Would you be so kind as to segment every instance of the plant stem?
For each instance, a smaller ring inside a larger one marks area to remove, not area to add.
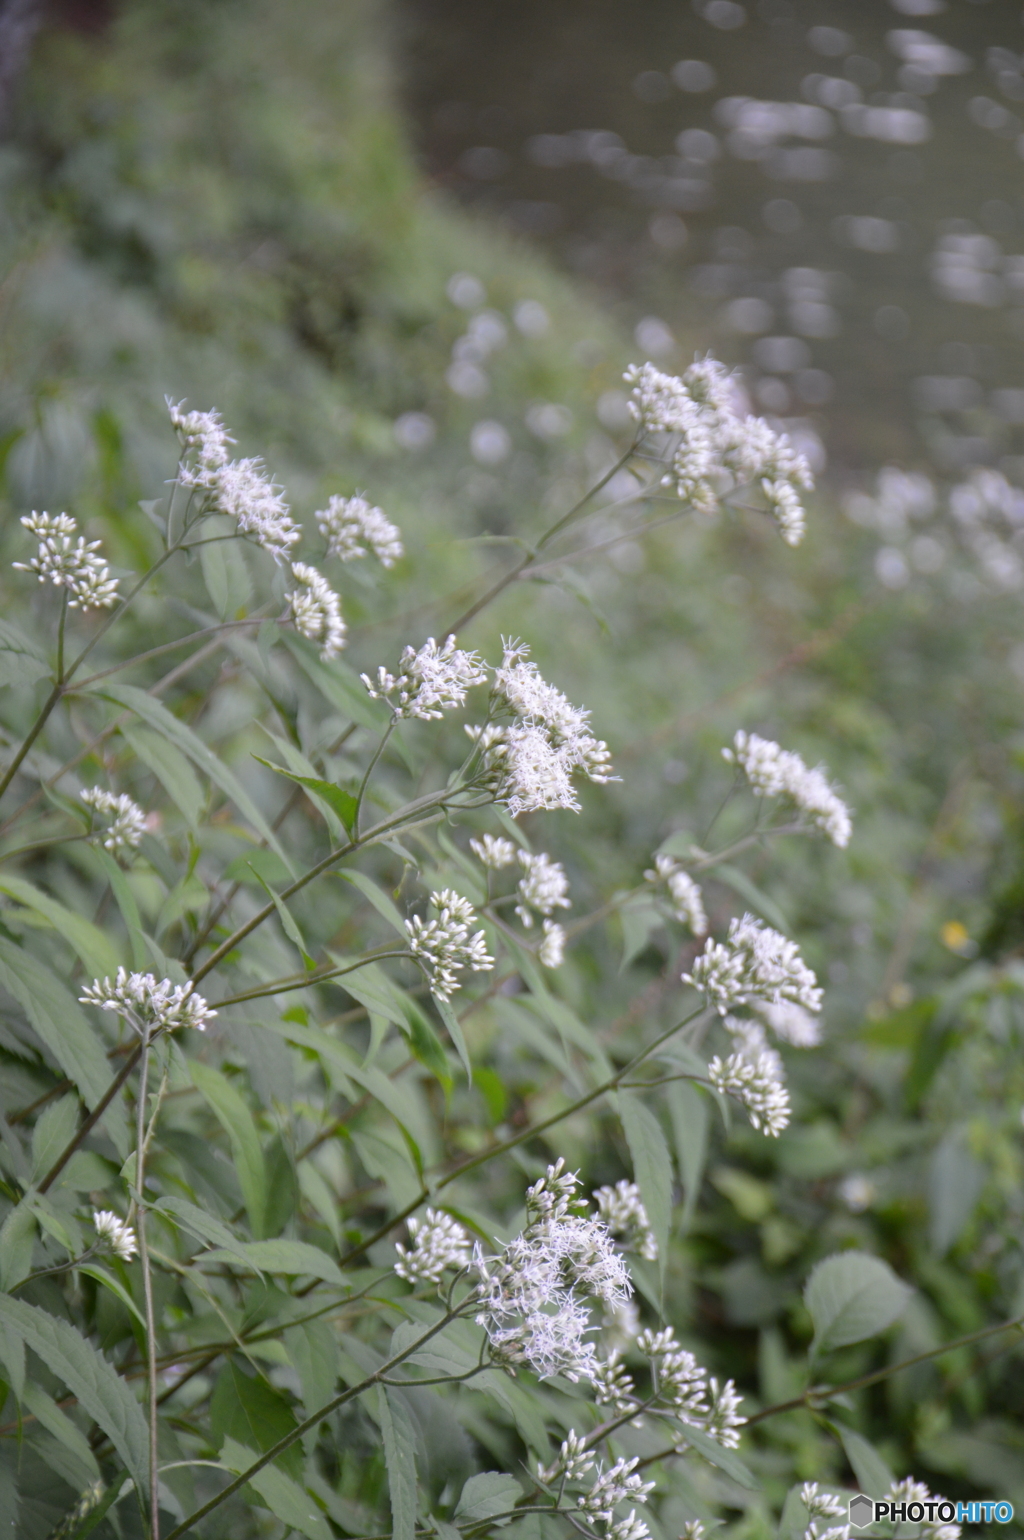
[[[151,1509],[150,1540],[159,1540],[159,1478],[156,1331],[152,1283],[146,1233],[146,1203],[144,1193],[144,1171],[147,1142],[146,1111],[150,1040],[150,1031],[148,1023],[142,1026],[139,1084],[137,1096],[135,1185],[137,1196],[137,1233],[143,1282],[145,1316],[146,1320],[147,1382],[149,1441],[150,1504]]]
[[[58,626],[56,684],[59,688],[64,682],[64,648],[65,630],[68,606],[68,594],[65,587],[62,591],[61,609]]]
[[[137,1046],[130,1054],[108,1089],[38,1185],[37,1192],[45,1194],[81,1143],[96,1125],[138,1062],[142,1052],[141,1046]]]
[[[356,804],[352,824],[352,835],[354,839],[358,839],[360,814],[364,797],[372,774],[383,753],[396,725],[394,716],[389,723],[366,769],[356,797]]]

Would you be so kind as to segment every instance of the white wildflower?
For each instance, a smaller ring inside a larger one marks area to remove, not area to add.
[[[145,813],[126,793],[117,795],[94,786],[81,792],[81,800],[96,812],[111,820],[102,840],[103,847],[114,854],[137,848],[145,832]]]
[[[926,1484],[910,1477],[893,1482],[883,1499],[896,1503],[911,1502],[940,1504],[947,1500],[936,1494],[931,1493]],[[920,1525],[920,1540],[960,1540],[961,1530],[959,1524],[927,1520]]]
[[[634,1382],[631,1376],[621,1363],[621,1352],[615,1348],[605,1360],[597,1360],[592,1377],[592,1383],[597,1404],[610,1406],[619,1413],[629,1410],[636,1402]]]
[[[300,586],[286,597],[298,633],[321,646],[320,657],[324,662],[337,657],[345,645],[346,625],[341,615],[339,598],[319,572],[313,567],[300,563],[292,563],[291,570],[293,577]]]
[[[498,794],[513,817],[531,811],[565,809],[577,812],[581,809],[571,779],[573,766],[561,749],[553,747],[547,729],[540,725],[516,722],[509,727],[500,746],[500,753],[492,751],[492,759],[503,768]]]
[[[784,1069],[782,1059],[768,1042],[764,1028],[760,1022],[747,1017],[743,1018],[727,1015],[722,1020],[722,1024],[732,1038],[735,1050],[755,1064],[759,1058],[766,1055],[779,1080],[784,1080]]]
[[[552,969],[560,967],[564,959],[566,936],[564,928],[558,923],[546,918],[543,921],[543,938],[537,950],[537,958],[543,966]]]
[[[720,1386],[716,1378],[711,1376],[708,1383],[709,1412],[704,1429],[725,1448],[735,1449],[739,1445],[740,1437],[737,1429],[745,1424],[747,1420],[738,1410],[742,1400],[731,1379]]]
[[[441,719],[444,711],[464,706],[468,689],[487,681],[487,675],[476,652],[459,650],[454,636],[448,636],[440,647],[432,637],[418,650],[408,645],[403,651],[397,676],[379,667],[376,682],[364,673],[361,677],[371,697],[385,699],[397,718]]]
[[[131,1261],[138,1249],[135,1234],[131,1226],[113,1212],[104,1210],[93,1212],[93,1225],[100,1240],[106,1244],[112,1254],[126,1262]]]
[[[457,975],[466,968],[483,972],[494,967],[494,958],[486,951],[486,937],[482,928],[470,936],[470,927],[477,917],[471,904],[452,890],[446,889],[430,893],[430,903],[439,911],[436,917],[424,922],[419,916],[405,922],[413,955],[421,961],[427,972],[431,990],[440,1000],[447,1001],[451,993],[462,986]]]
[[[755,1007],[778,1038],[794,1047],[809,1048],[817,1045],[820,1041],[820,1024],[801,1006],[787,1000],[781,1000],[777,1002],[759,1001],[753,1002]]]
[[[279,562],[289,557],[292,546],[301,538],[301,529],[291,516],[289,507],[259,458],[234,460],[210,471],[204,485],[208,493],[209,511],[222,513],[234,519],[241,534],[250,535]]]
[[[470,839],[470,846],[484,867],[493,870],[499,870],[515,862],[517,848],[513,842],[505,838],[485,834],[479,839]]]
[[[682,1527],[680,1540],[704,1540],[705,1532],[705,1528],[702,1522],[698,1519],[694,1519],[685,1522]]]
[[[823,767],[809,768],[798,753],[783,750],[776,742],[740,730],[735,734],[733,747],[722,750],[724,759],[739,765],[756,797],[785,797],[837,846],[844,849],[848,843],[852,828],[849,810],[829,784]]]
[[[788,1126],[790,1109],[788,1093],[778,1078],[778,1056],[769,1051],[754,1059],[741,1052],[733,1053],[724,1063],[717,1055],[708,1066],[708,1078],[715,1089],[733,1096],[743,1104],[753,1127],[769,1136],[777,1136]]]
[[[683,974],[683,981],[704,992],[722,1016],[736,1004],[793,1002],[812,1012],[821,1011],[822,993],[814,974],[805,964],[795,943],[746,913],[741,919],[732,918],[725,944],[708,939],[704,952],[694,961],[692,974]]]
[[[769,512],[775,521],[784,542],[794,547],[800,544],[806,531],[805,513],[796,489],[791,483],[783,481],[772,481],[763,477],[761,487]]]
[[[166,403],[172,425],[178,433],[185,455],[195,457],[183,461],[179,469],[178,481],[184,487],[209,487],[211,473],[226,465],[230,457],[228,446],[234,443],[217,411],[183,411],[184,401],[176,404],[167,396]]]
[[[696,1426],[705,1427],[710,1412],[707,1396],[709,1382],[707,1371],[701,1367],[691,1352],[678,1346],[672,1326],[656,1331],[646,1330],[637,1339],[637,1348],[650,1359],[654,1386],[659,1400],[668,1403],[680,1419]]]
[[[532,909],[545,916],[550,915],[554,908],[567,908],[571,906],[568,897],[568,880],[561,864],[553,861],[544,853],[533,854],[521,848],[517,853],[519,864],[524,868],[524,874],[517,887],[519,898],[515,911],[527,929],[533,924]]]
[[[595,1455],[586,1448],[586,1439],[571,1429],[562,1443],[558,1455],[553,1463],[548,1467],[538,1464],[537,1473],[539,1480],[548,1486],[563,1477],[568,1481],[580,1480],[595,1464]]]
[[[628,1515],[623,1519],[619,1519],[609,1523],[606,1532],[606,1540],[650,1540],[650,1531],[646,1522],[636,1516],[635,1510],[631,1509]]]
[[[639,1456],[621,1458],[606,1470],[598,1466],[598,1475],[589,1492],[577,1498],[577,1508],[608,1525],[612,1523],[614,1507],[627,1499],[642,1503],[646,1503],[648,1494],[655,1486],[655,1482],[644,1482],[636,1472]]]
[[[610,1354],[623,1351],[634,1342],[641,1328],[638,1308],[634,1300],[605,1309],[601,1332],[603,1344]]]
[[[849,1523],[832,1527],[822,1530],[816,1520],[812,1519],[804,1533],[803,1540],[850,1540],[851,1528]]]
[[[446,1213],[427,1208],[424,1219],[411,1218],[408,1222],[408,1230],[412,1245],[407,1249],[400,1244],[396,1246],[399,1260],[394,1264],[394,1270],[399,1277],[414,1283],[421,1280],[437,1283],[448,1268],[459,1270],[469,1265],[470,1257],[470,1242],[465,1228]]]
[[[400,530],[390,521],[380,508],[371,505],[363,494],[357,493],[354,497],[331,496],[326,509],[317,511],[315,515],[320,531],[327,544],[327,555],[336,557],[345,562],[365,557],[371,549],[385,568],[389,568],[404,554]]]
[[[646,880],[653,883],[665,881],[673,903],[675,916],[681,922],[687,925],[695,937],[702,937],[707,934],[708,926],[701,888],[673,857],[659,853],[655,858],[655,868],[644,873]]]
[[[202,996],[194,992],[192,984],[176,985],[166,978],[158,982],[153,974],[129,973],[121,966],[113,984],[108,977],[94,980],[79,999],[81,1003],[91,1004],[121,1016],[141,1035],[184,1027],[205,1031],[206,1022],[217,1015]]]
[[[817,1482],[807,1480],[801,1488],[800,1497],[811,1516],[824,1517],[838,1517],[846,1511],[846,1505],[840,1498],[820,1490]]]
[[[646,1260],[656,1260],[658,1255],[657,1242],[636,1183],[623,1179],[614,1185],[599,1188],[592,1194],[599,1213],[613,1236],[624,1237],[624,1245]]]
[[[109,608],[118,601],[117,585],[119,580],[110,576],[108,566],[96,553],[102,543],[98,539],[87,543],[82,536],[74,544],[72,538],[77,528],[76,520],[65,513],[56,516],[34,512],[20,520],[22,526],[39,540],[37,554],[28,563],[12,562],[14,569],[35,572],[40,583],[49,582],[67,591],[69,608]]]

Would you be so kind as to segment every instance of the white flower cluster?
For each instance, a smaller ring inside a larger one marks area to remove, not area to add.
[[[515,862],[517,847],[507,838],[485,834],[479,839],[470,839],[470,846],[484,867],[491,870],[500,870]]]
[[[592,1194],[600,1216],[613,1236],[624,1237],[625,1246],[647,1260],[657,1260],[658,1246],[636,1183],[624,1179],[612,1186],[602,1186]]]
[[[999,472],[984,467],[973,471],[969,480],[954,487],[949,495],[949,508],[962,539],[975,558],[984,576],[995,589],[1006,592],[1024,588],[1024,495]]]
[[[845,848],[849,841],[852,827],[849,810],[829,784],[823,767],[809,768],[798,753],[782,750],[778,743],[740,730],[735,734],[733,747],[722,749],[723,759],[739,765],[756,797],[786,797],[839,848]]]
[[[145,813],[127,794],[115,794],[96,787],[84,790],[81,794],[81,801],[98,813],[111,819],[102,841],[104,847],[114,855],[137,848],[145,832]]]
[[[408,1250],[399,1244],[395,1247],[399,1257],[393,1268],[398,1276],[412,1283],[420,1281],[439,1283],[444,1272],[449,1268],[462,1269],[470,1263],[470,1243],[465,1229],[447,1213],[427,1208],[424,1219],[411,1218],[408,1222],[408,1230],[412,1244]]]
[[[820,1023],[799,1005],[787,1000],[781,1000],[777,1002],[757,1001],[755,1007],[778,1038],[794,1047],[809,1048],[817,1045],[820,1041]]]
[[[597,1476],[589,1492],[577,1499],[577,1506],[590,1518],[611,1527],[614,1522],[614,1510],[620,1503],[629,1500],[646,1504],[649,1492],[654,1489],[655,1482],[645,1482],[635,1472],[640,1459],[637,1455],[631,1458],[620,1458],[605,1471],[599,1465]]]
[[[93,1225],[99,1238],[109,1249],[111,1253],[127,1263],[137,1254],[137,1244],[135,1234],[130,1225],[123,1221],[113,1211],[93,1211]]]
[[[564,1476],[567,1481],[581,1480],[595,1465],[595,1456],[587,1447],[587,1439],[576,1434],[575,1430],[570,1429],[566,1439],[562,1442],[558,1456],[548,1468],[538,1463],[537,1473],[539,1480],[546,1485],[552,1484]]]
[[[568,880],[561,864],[553,861],[544,853],[534,854],[520,848],[517,854],[519,863],[524,868],[524,874],[517,887],[519,898],[515,911],[525,927],[530,928],[533,923],[533,909],[543,916],[550,915],[554,908],[567,908],[571,906],[568,897]]]
[[[708,1064],[708,1078],[716,1090],[734,1096],[746,1108],[751,1125],[757,1130],[776,1137],[788,1126],[790,1115],[789,1094],[780,1080],[778,1055],[769,1049],[753,1057],[742,1051],[731,1054],[725,1062],[718,1055]]]
[[[931,1493],[926,1484],[911,1477],[907,1477],[893,1482],[884,1497],[890,1502],[905,1503],[938,1504],[947,1501],[936,1494]],[[930,1521],[926,1519],[920,1526],[919,1540],[960,1540],[961,1530],[959,1524]]]
[[[507,728],[493,724],[470,732],[482,747],[485,768],[495,776],[498,798],[506,803],[513,817],[525,812],[563,808],[580,811],[572,778],[577,771],[600,785],[613,779],[607,745],[594,737],[589,727],[589,711],[573,706],[562,692],[542,679],[535,664],[527,661],[529,648],[518,641],[505,641],[502,665],[495,671],[494,694],[499,704],[513,714],[514,720]]]
[[[182,412],[183,403],[174,404],[168,397],[167,403],[170,419],[182,442],[183,454],[177,477],[179,485],[202,493],[204,513],[221,513],[234,519],[241,534],[251,536],[278,561],[285,559],[301,536],[301,528],[292,517],[280,491],[258,458],[230,460],[227,446],[235,441],[228,434],[217,412]]]
[[[17,570],[35,572],[40,583],[49,582],[67,591],[69,607],[82,609],[113,606],[118,600],[117,579],[110,576],[109,567],[96,553],[102,543],[98,540],[87,542],[80,536],[75,544],[72,538],[78,528],[75,519],[65,513],[57,515],[35,512],[19,521],[39,542],[36,556],[26,563],[15,562],[11,565]]]
[[[693,1354],[678,1344],[672,1327],[656,1331],[646,1330],[636,1338],[636,1347],[650,1360],[653,1388],[659,1402],[668,1407],[683,1424],[701,1428],[725,1447],[734,1449],[739,1441],[738,1429],[746,1420],[739,1412],[740,1398],[731,1379],[722,1385],[699,1364]],[[640,1405],[631,1377],[620,1367],[618,1353],[613,1353],[606,1362],[599,1364],[595,1382],[596,1398],[599,1404],[612,1404],[620,1413]]]
[[[820,1490],[817,1482],[807,1480],[801,1488],[800,1497],[811,1517],[838,1517],[846,1511],[846,1505],[840,1498]]]
[[[315,518],[327,545],[327,554],[346,562],[365,557],[371,549],[385,568],[390,568],[404,553],[400,531],[378,507],[371,505],[364,495],[357,493],[354,497],[331,496],[326,509],[316,511]]]
[[[191,984],[175,985],[167,978],[158,982],[153,974],[129,973],[121,966],[113,984],[108,977],[94,980],[79,999],[81,1003],[92,1004],[103,1010],[115,1012],[127,1020],[136,1032],[152,1036],[161,1031],[187,1026],[203,1032],[208,1021],[217,1015],[202,996],[195,993]]]
[[[341,615],[339,597],[315,568],[301,563],[292,563],[290,571],[300,587],[287,595],[286,601],[297,631],[305,637],[321,646],[320,656],[322,661],[329,661],[337,657],[345,645],[346,625]]]
[[[652,883],[665,882],[673,903],[675,918],[688,926],[695,937],[702,937],[707,934],[708,926],[701,888],[673,857],[660,854],[655,857],[655,868],[645,872],[645,879]]]
[[[707,940],[704,952],[694,961],[692,974],[684,974],[682,979],[704,993],[723,1016],[733,1005],[762,1003],[773,1004],[788,1001],[814,1013],[821,1010],[822,993],[814,974],[803,961],[796,944],[748,913],[740,919],[731,919],[726,943]]]
[[[364,673],[361,678],[372,698],[386,700],[396,718],[441,719],[444,711],[462,707],[470,688],[486,682],[487,674],[477,653],[458,649],[455,636],[448,636],[440,647],[432,637],[418,650],[409,645],[403,651],[398,675],[393,675],[381,666],[375,681]]]
[[[432,992],[441,1000],[447,1001],[451,993],[461,987],[458,974],[467,968],[477,971],[486,971],[494,967],[494,958],[487,953],[485,932],[481,929],[470,935],[470,927],[477,917],[471,904],[450,888],[430,893],[430,902],[438,911],[437,917],[425,921],[418,916],[405,921],[412,953],[425,967]]]
[[[777,434],[764,419],[736,415],[733,388],[724,366],[710,356],[691,365],[681,378],[663,374],[650,363],[631,366],[623,377],[632,387],[630,410],[641,433],[665,433],[672,436],[671,473],[662,480],[701,512],[715,512],[721,492],[740,485],[758,484],[784,541],[795,547],[804,535],[805,521],[799,491],[813,488],[813,479],[806,458],[795,450],[786,434]]]
[[[546,918],[543,921],[543,938],[537,949],[537,956],[542,965],[550,969],[558,968],[563,963],[566,938],[565,929],[558,923]]]
[[[629,1274],[603,1222],[576,1212],[580,1205],[575,1193],[580,1181],[558,1161],[527,1192],[528,1226],[495,1257],[485,1257],[477,1246],[473,1261],[479,1276],[477,1322],[487,1333],[493,1360],[513,1370],[516,1365],[526,1363],[543,1379],[560,1373],[572,1380],[593,1379],[597,1364],[593,1343],[586,1340],[591,1328],[587,1299],[597,1300],[612,1310],[628,1302],[633,1292]]]

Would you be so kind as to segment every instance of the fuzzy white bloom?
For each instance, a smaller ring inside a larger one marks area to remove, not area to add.
[[[633,1378],[621,1363],[621,1351],[616,1348],[603,1360],[596,1360],[592,1378],[596,1404],[612,1406],[619,1413],[629,1410],[637,1402]]]
[[[515,911],[527,929],[533,925],[533,909],[543,916],[550,915],[553,909],[571,907],[570,901],[567,896],[569,884],[564,869],[560,863],[552,861],[545,853],[533,854],[521,848],[517,853],[519,864],[524,868],[524,874],[517,887],[519,898]]]
[[[610,1354],[622,1352],[634,1342],[641,1329],[639,1311],[633,1299],[624,1304],[606,1308],[602,1322],[602,1341]]]
[[[635,1472],[640,1459],[637,1455],[631,1458],[621,1458],[606,1470],[598,1466],[598,1475],[589,1492],[577,1499],[577,1507],[587,1514],[609,1526],[613,1521],[613,1509],[624,1500],[646,1503],[648,1495],[655,1485],[653,1481],[645,1482]]]
[[[628,1515],[623,1519],[615,1520],[608,1525],[606,1532],[606,1540],[650,1540],[650,1530],[646,1522],[636,1516],[635,1510],[631,1509]]]
[[[682,1527],[680,1540],[704,1540],[705,1528],[702,1522],[698,1519],[693,1519],[685,1522]]]
[[[257,543],[279,562],[288,558],[292,547],[301,537],[301,528],[292,518],[281,488],[275,485],[260,458],[249,458],[229,462],[210,473],[205,484],[209,493],[212,510],[234,518],[240,533],[253,536]]]
[[[424,922],[419,916],[404,922],[410,939],[410,950],[425,966],[432,992],[441,1000],[447,1001],[451,993],[461,987],[458,974],[467,968],[477,971],[485,971],[494,967],[494,958],[486,951],[486,937],[482,928],[470,936],[470,927],[477,917],[471,903],[450,889],[430,893],[430,904],[439,911],[436,917]]]
[[[663,477],[663,485],[674,485],[677,494],[702,512],[714,513],[724,492],[741,485],[759,484],[768,510],[787,544],[798,545],[804,533],[804,515],[797,488],[810,489],[814,482],[805,457],[795,451],[786,434],[777,434],[763,418],[737,416],[730,377],[722,364],[710,357],[693,363],[681,378],[665,375],[649,363],[628,368],[624,378],[632,387],[630,410],[641,433],[671,435],[671,473]]]
[[[101,788],[95,787],[84,790],[80,795],[82,801],[96,812],[111,819],[102,841],[104,848],[114,854],[137,848],[145,832],[145,813],[127,794],[114,794]]]
[[[184,453],[194,455],[194,460],[183,461],[179,469],[178,483],[186,487],[208,487],[211,473],[226,465],[230,458],[229,445],[234,443],[217,411],[183,411],[184,401],[175,404],[169,396],[165,398],[171,422],[181,441]]]
[[[470,846],[484,867],[493,870],[499,870],[515,862],[517,848],[513,842],[505,838],[485,834],[479,839],[470,839]]]
[[[537,950],[537,958],[543,966],[552,969],[558,968],[563,963],[566,938],[565,929],[559,924],[546,918],[543,921],[543,938]]]
[[[654,883],[665,882],[673,903],[675,916],[681,922],[687,925],[696,938],[707,935],[708,925],[701,888],[673,857],[659,853],[655,858],[655,868],[645,871],[645,880]]]
[[[131,973],[120,967],[113,985],[108,977],[94,980],[79,999],[81,1003],[91,1004],[122,1016],[141,1035],[146,1032],[151,1036],[160,1031],[188,1027],[203,1031],[208,1021],[217,1015],[202,996],[194,992],[191,983],[176,985],[166,978],[158,982],[153,974]]]
[[[361,678],[372,698],[386,700],[396,718],[442,719],[444,711],[464,706],[468,689],[486,682],[487,676],[477,653],[458,649],[455,636],[448,636],[440,647],[432,637],[418,650],[408,645],[403,651],[397,676],[380,667],[375,681],[364,673]]]
[[[131,1226],[121,1219],[114,1212],[105,1210],[93,1212],[93,1225],[100,1240],[106,1244],[112,1254],[127,1262],[131,1261],[138,1249],[135,1234]]]
[[[724,1447],[733,1449],[739,1446],[740,1439],[738,1429],[748,1421],[739,1411],[742,1399],[731,1379],[720,1386],[715,1376],[708,1380],[708,1396],[710,1408],[704,1429]]]
[[[604,1186],[594,1191],[593,1198],[599,1213],[613,1236],[624,1237],[624,1244],[646,1260],[657,1260],[658,1246],[636,1183],[624,1179],[612,1186]]]
[[[769,1136],[777,1136],[788,1126],[790,1111],[789,1095],[778,1076],[778,1056],[770,1050],[752,1058],[744,1052],[733,1053],[724,1063],[718,1055],[708,1064],[708,1078],[715,1089],[733,1096],[743,1104],[753,1127]]]
[[[822,993],[814,974],[803,961],[796,944],[749,914],[731,920],[726,943],[707,941],[704,952],[694,962],[692,974],[683,974],[683,981],[704,992],[722,1016],[736,1004],[793,1002],[812,1012],[821,1011]]]
[[[547,729],[538,724],[516,722],[507,729],[500,744],[496,744],[488,756],[489,763],[498,765],[502,770],[499,793],[514,818],[525,812],[563,809],[579,812],[580,806],[572,781],[573,765],[563,751],[553,746]]]
[[[476,1319],[488,1336],[493,1361],[510,1368],[525,1362],[543,1379],[560,1372],[572,1380],[593,1380],[597,1367],[587,1299],[615,1308],[630,1301],[632,1290],[629,1274],[603,1222],[578,1213],[577,1176],[565,1172],[561,1159],[527,1193],[527,1227],[494,1258],[485,1257],[478,1247],[474,1253],[480,1309]]]
[[[778,743],[740,730],[735,734],[733,747],[722,750],[723,759],[739,765],[756,797],[782,796],[790,801],[839,848],[845,848],[849,841],[852,827],[849,809],[829,784],[823,767],[809,768],[799,754],[781,749]]]
[[[292,563],[291,568],[292,576],[300,586],[285,597],[297,631],[305,637],[321,646],[320,660],[329,661],[336,657],[344,647],[347,627],[341,615],[339,597],[316,569],[303,563]]]
[[[892,1483],[884,1498],[891,1502],[941,1503],[946,1500],[936,1494],[931,1493],[926,1484],[910,1477]],[[926,1519],[920,1526],[920,1540],[960,1540],[961,1530],[959,1525],[954,1523],[933,1522]]]
[[[327,555],[336,557],[345,562],[365,557],[371,549],[385,568],[390,568],[404,553],[400,531],[378,507],[371,505],[364,495],[358,493],[352,497],[331,496],[326,509],[315,512],[318,527],[327,544]]]
[[[17,570],[35,572],[40,583],[49,582],[67,591],[69,608],[113,607],[119,597],[117,590],[118,579],[110,577],[108,565],[96,553],[102,542],[98,540],[87,542],[80,536],[75,544],[71,539],[78,527],[75,519],[65,513],[56,516],[35,512],[20,519],[21,525],[39,540],[36,556],[26,563],[14,562],[11,566]]]
[[[539,1480],[545,1484],[551,1484],[562,1477],[569,1481],[580,1480],[595,1464],[594,1454],[586,1448],[586,1439],[570,1429],[566,1439],[562,1443],[558,1455],[552,1464],[548,1467],[538,1464],[537,1472]]]
[[[682,1420],[701,1427],[705,1426],[710,1412],[707,1397],[709,1381],[707,1371],[701,1367],[692,1353],[678,1346],[672,1326],[657,1331],[647,1330],[637,1338],[637,1347],[650,1361],[658,1399],[668,1403]]]
[[[818,1482],[808,1481],[801,1486],[800,1497],[811,1516],[824,1517],[838,1517],[846,1511],[846,1504],[839,1498],[829,1493],[820,1491]]]
[[[414,1283],[421,1280],[437,1283],[448,1268],[462,1269],[470,1263],[470,1242],[465,1228],[445,1212],[427,1208],[424,1219],[411,1218],[408,1222],[408,1230],[412,1245],[407,1249],[400,1244],[396,1246],[399,1260],[394,1264],[394,1270],[399,1277]]]
[[[808,1048],[816,1046],[820,1041],[820,1024],[801,1006],[787,1000],[777,1002],[755,1001],[755,1007],[778,1038],[794,1047]]]

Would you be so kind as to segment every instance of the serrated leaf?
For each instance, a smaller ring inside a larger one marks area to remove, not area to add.
[[[758,1480],[735,1452],[722,1446],[704,1430],[686,1424],[681,1426],[680,1431],[685,1440],[706,1459],[739,1484],[749,1490],[757,1491],[761,1488]]]
[[[93,1263],[86,1263],[77,1270],[92,1278],[113,1293],[135,1318],[145,1333],[146,1321],[131,1296],[118,1279],[106,1270]]]
[[[804,1300],[813,1320],[815,1333],[811,1356],[866,1339],[884,1330],[902,1314],[913,1292],[882,1259],[862,1252],[850,1250],[825,1258],[811,1272],[804,1291]]]
[[[127,685],[112,686],[105,684],[99,693],[116,704],[134,712],[163,737],[183,752],[193,764],[217,784],[238,810],[282,860],[293,875],[294,871],[273,830],[248,793],[234,774],[196,733],[176,717],[154,697],[143,691]]]
[[[266,1507],[291,1530],[297,1530],[309,1540],[333,1540],[333,1532],[324,1514],[302,1486],[273,1465],[268,1465],[253,1475],[248,1483],[259,1495]],[[252,1465],[258,1456],[229,1436],[224,1439],[220,1457],[225,1466],[240,1475]]]
[[[0,1290],[11,1291],[27,1277],[31,1270],[33,1253],[37,1231],[37,1220],[30,1203],[26,1197],[7,1214],[0,1232]]]
[[[228,1134],[231,1143],[240,1184],[253,1232],[257,1236],[262,1235],[267,1201],[266,1170],[258,1135],[250,1109],[236,1088],[219,1071],[193,1060],[189,1066],[193,1081]]]
[[[842,1443],[848,1460],[857,1480],[860,1491],[871,1497],[881,1500],[885,1497],[894,1481],[894,1476],[874,1446],[853,1430],[840,1424],[832,1424]]]
[[[75,1083],[88,1107],[92,1109],[107,1091],[112,1077],[105,1056],[80,1006],[50,970],[23,949],[0,936],[0,983],[22,1006],[32,1026],[68,1077]]]
[[[657,1243],[659,1267],[663,1278],[667,1259],[671,1214],[672,1161],[660,1123],[652,1110],[633,1092],[621,1090],[618,1094],[618,1109],[634,1168],[634,1173],[643,1203]]]
[[[258,756],[254,755],[258,762],[277,773],[304,787],[328,805],[341,822],[346,831],[351,831],[354,822],[357,805],[357,800],[352,794],[335,784],[318,778],[295,773]]]
[[[135,722],[126,722],[119,730],[138,757],[155,776],[191,828],[198,828],[207,798],[187,756],[164,736]]]
[[[32,1155],[31,1180],[36,1183],[51,1167],[70,1142],[77,1128],[79,1118],[77,1097],[72,1095],[63,1097],[43,1110],[32,1131],[31,1151]]]
[[[414,1540],[416,1516],[416,1472],[414,1431],[405,1404],[394,1391],[382,1386],[378,1393],[378,1408],[386,1462],[392,1520],[392,1540]]]
[[[346,1282],[336,1263],[319,1248],[309,1243],[276,1239],[237,1244],[229,1249],[215,1249],[203,1254],[200,1260],[215,1262],[235,1261],[239,1253],[252,1270],[289,1275],[310,1275],[345,1288]]]
[[[18,1334],[26,1344],[66,1386],[111,1441],[141,1491],[148,1491],[148,1432],[142,1410],[125,1381],[120,1378],[112,1366],[70,1323],[53,1317],[41,1309],[6,1295],[0,1295],[0,1322]]]
[[[77,1426],[38,1385],[30,1383],[24,1387],[23,1403],[42,1426],[46,1428],[80,1463],[87,1475],[87,1479],[95,1481],[100,1478],[99,1466],[85,1436]]]
[[[496,1472],[484,1472],[471,1477],[465,1482],[456,1507],[454,1517],[466,1525],[483,1521],[508,1512],[523,1495],[523,1490],[519,1482],[507,1474]]]
[[[4,873],[0,878],[0,891],[39,915],[61,934],[81,959],[89,973],[98,978],[115,974],[121,960],[116,950],[102,930],[23,879]]]

